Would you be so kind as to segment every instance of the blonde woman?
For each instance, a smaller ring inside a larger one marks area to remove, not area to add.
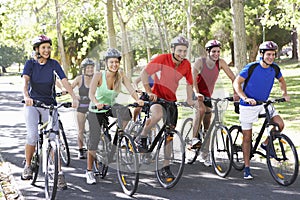
[[[107,69],[104,71],[99,72],[94,74],[93,78],[90,85],[89,97],[91,102],[90,103],[88,119],[89,123],[90,130],[88,148],[87,161],[87,165],[86,178],[87,184],[95,184],[96,182],[92,168],[93,168],[93,162],[95,158],[95,152],[97,149],[100,138],[99,131],[100,133],[100,125],[101,119],[106,116],[104,110],[100,110],[105,105],[109,105],[113,106],[117,97],[121,90],[121,85],[123,84],[131,95],[136,101],[139,105],[143,105],[143,101],[138,99],[138,95],[132,86],[130,81],[123,72],[119,71],[120,67],[121,54],[117,49],[109,48],[106,53],[105,57],[105,61]],[[122,112],[123,128],[131,119],[131,114],[128,108],[124,107],[124,112]],[[96,106],[96,110],[92,108]]]

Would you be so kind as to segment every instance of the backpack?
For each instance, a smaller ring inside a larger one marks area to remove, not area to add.
[[[243,87],[243,91],[244,91],[252,74],[254,70],[259,64],[259,62],[256,62],[254,63],[249,67],[248,72],[248,77],[245,79]],[[272,67],[275,71],[275,76],[276,78],[279,74],[280,70],[279,66],[273,63],[269,66]]]

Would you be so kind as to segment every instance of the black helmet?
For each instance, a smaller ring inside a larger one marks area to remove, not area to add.
[[[106,51],[105,56],[105,60],[107,60],[109,58],[118,58],[120,61],[122,57],[121,53],[116,49],[114,48],[110,48]]]
[[[275,42],[271,41],[266,41],[262,43],[262,45],[261,43],[259,47],[260,53],[263,53],[268,50],[272,50],[276,51],[278,48],[278,46]]]
[[[173,48],[179,45],[182,45],[187,47],[188,49],[189,45],[189,42],[182,36],[178,36],[174,38],[173,38],[171,42],[171,48]]]
[[[95,62],[91,59],[89,58],[85,58],[81,63],[81,68],[85,68],[86,66],[91,65],[95,66]]]
[[[210,51],[213,47],[220,47],[221,49],[221,42],[217,40],[210,40],[206,43],[205,47],[206,51]]]
[[[52,44],[52,40],[46,36],[45,35],[41,35],[33,39],[32,43],[33,47],[33,49],[34,51],[36,47],[38,47],[43,43],[50,43],[51,46]]]

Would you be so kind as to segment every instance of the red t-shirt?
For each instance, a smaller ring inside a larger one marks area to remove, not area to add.
[[[152,88],[152,92],[160,98],[170,101],[177,101],[176,95],[176,91],[178,87],[180,79],[184,77],[186,78],[186,82],[192,86],[193,82],[190,62],[186,59],[183,60],[180,65],[176,68],[175,64],[172,60],[172,54],[161,54],[151,61],[146,67],[146,71],[149,75],[156,74],[154,81],[154,84]]]
[[[201,94],[207,97],[211,97],[212,94],[219,74],[219,61],[216,62],[215,66],[211,69],[207,67],[205,58],[203,58],[202,61],[202,67],[203,65],[202,71],[198,74],[197,79],[197,83],[199,91]]]

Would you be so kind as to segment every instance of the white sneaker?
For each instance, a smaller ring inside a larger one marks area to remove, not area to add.
[[[200,152],[199,157],[199,162],[204,163],[207,157],[207,154],[202,152]]]
[[[210,154],[208,154],[203,164],[207,167],[212,166],[211,157],[210,159]]]
[[[93,184],[96,184],[96,180],[94,176],[94,172],[92,171],[86,171],[86,180],[87,184],[91,184],[89,185]]]

